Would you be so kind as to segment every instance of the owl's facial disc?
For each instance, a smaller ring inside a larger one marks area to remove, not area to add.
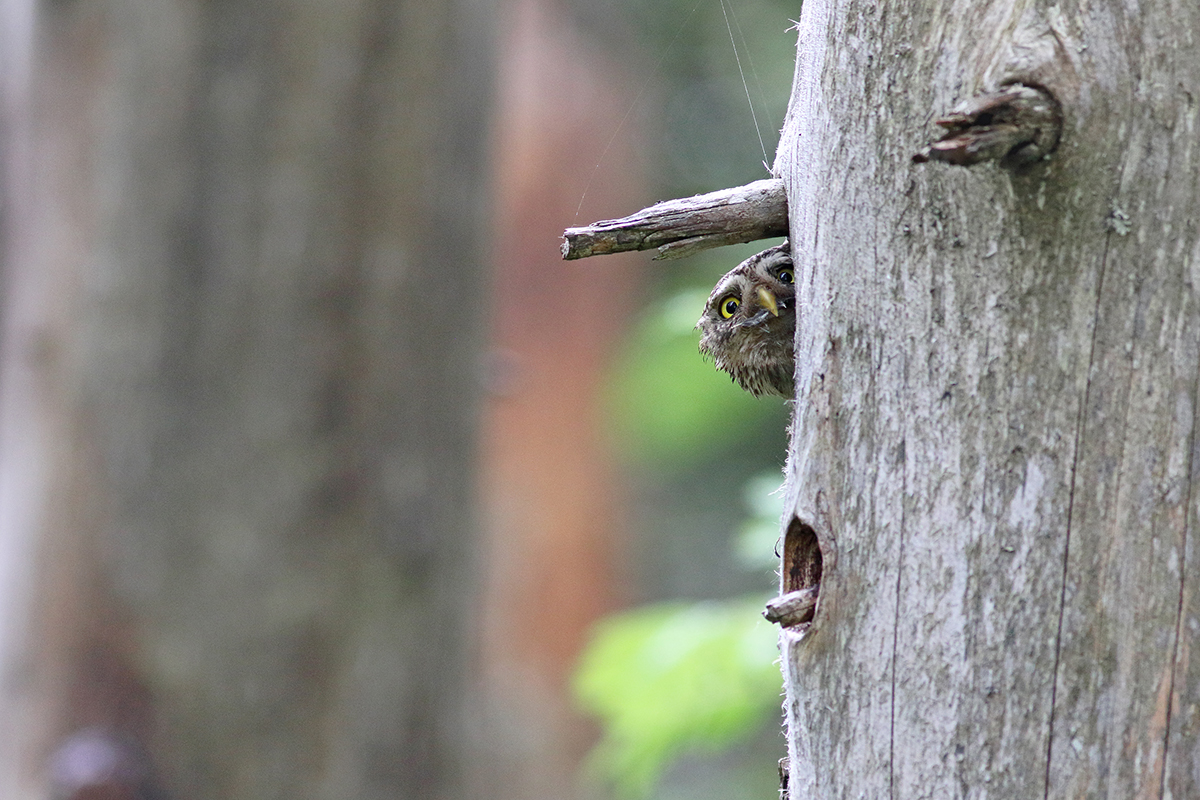
[[[712,358],[716,367],[726,372],[743,388],[755,395],[769,394],[790,397],[793,391],[794,353],[793,341],[796,315],[795,275],[788,245],[784,244],[764,251],[739,264],[719,281],[710,295],[705,311],[697,325],[702,333],[699,346],[702,353]]]

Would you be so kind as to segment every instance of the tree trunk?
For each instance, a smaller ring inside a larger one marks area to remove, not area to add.
[[[821,580],[815,620],[783,633],[792,798],[1147,798],[1200,796],[1200,661],[1190,664],[1191,647],[1200,643],[1200,559],[1197,555],[1196,405],[1200,370],[1200,312],[1195,291],[1200,267],[1200,7],[1193,2],[1054,4],[957,0],[949,6],[856,0],[805,0],[795,84],[776,169],[786,183],[798,273],[797,401],[789,467],[785,590]],[[1063,139],[1051,158],[1018,171],[911,162],[933,135],[931,121],[974,93],[1012,81],[1044,87],[1063,105]]]
[[[464,796],[468,760],[467,646],[476,595],[471,493],[483,318],[485,141],[490,59],[486,2],[208,2],[43,3],[31,83],[10,176],[0,420],[0,534],[7,575],[0,649],[0,797],[24,799],[83,790],[77,772],[54,772],[56,755],[70,759],[76,734],[140,742],[154,762],[157,783],[173,798],[455,798]]]

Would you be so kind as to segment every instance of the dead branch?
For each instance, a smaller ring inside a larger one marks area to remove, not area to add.
[[[656,259],[681,257],[703,249],[787,235],[788,229],[786,194],[782,180],[765,179],[742,186],[687,198],[664,201],[622,219],[601,221],[585,227],[569,228],[564,232],[563,259],[572,260],[596,255],[657,248]]]

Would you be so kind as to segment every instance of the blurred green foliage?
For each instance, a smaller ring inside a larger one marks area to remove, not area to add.
[[[777,630],[761,618],[765,595],[721,601],[658,603],[608,617],[595,630],[576,673],[575,693],[584,709],[602,719],[604,735],[591,757],[591,769],[626,798],[646,798],[671,761],[690,751],[714,751],[753,735],[778,716],[781,682],[776,649]],[[745,500],[750,513],[737,538],[738,557],[745,567],[761,570],[777,567],[774,546],[779,534],[779,474],[771,471],[754,477],[746,486]]]
[[[708,289],[693,286],[674,292],[655,308],[649,309],[628,339],[623,354],[616,360],[622,368],[612,374],[608,403],[620,450],[635,460],[678,471],[693,467],[700,458],[747,438],[765,420],[779,418],[779,402],[760,401],[738,388],[731,380],[699,355],[696,324],[707,300]]]
[[[742,523],[735,542],[736,555],[739,562],[747,568],[773,571],[779,568],[779,549],[781,530],[780,522],[781,512],[781,475],[773,471],[755,476],[748,481],[744,489],[744,500],[750,516]]]
[[[610,781],[621,797],[646,797],[670,760],[690,749],[717,749],[760,729],[765,722],[778,714],[781,683],[776,650],[776,630],[760,617],[764,597],[736,601],[657,604],[610,617],[599,625],[577,671],[575,690],[582,705],[604,722],[604,736],[591,755],[591,767]]]
[[[740,261],[774,241],[707,252],[651,271],[658,279],[656,295],[615,360],[606,398],[612,432],[636,479],[643,524],[654,526],[637,557],[637,566],[656,583],[647,593],[663,597],[746,592],[746,586],[763,587],[759,596],[657,603],[609,617],[597,627],[577,671],[575,689],[581,705],[600,719],[604,733],[591,758],[591,768],[623,797],[647,798],[671,763],[691,752],[713,752],[778,725],[781,684],[774,629],[761,618],[763,603],[773,586],[780,508],[778,493],[788,406],[778,400],[751,398],[698,354],[695,326],[714,281]],[[659,167],[660,197],[678,197],[743,184],[767,176],[790,90],[796,40],[789,28],[800,12],[800,0],[602,0],[620,9],[617,15],[642,44],[652,75],[644,103],[657,110],[651,161]],[[772,744],[755,750],[752,770],[771,779],[782,749]],[[738,527],[738,491],[749,509]],[[596,10],[595,0],[575,0],[578,8]],[[700,796],[713,796],[714,788],[705,786]]]

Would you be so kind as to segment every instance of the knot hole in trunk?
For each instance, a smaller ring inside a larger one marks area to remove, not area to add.
[[[786,628],[795,628],[811,622],[818,601],[823,559],[818,537],[813,527],[793,517],[784,536],[782,575],[782,595],[768,602],[764,614],[765,618]]]

